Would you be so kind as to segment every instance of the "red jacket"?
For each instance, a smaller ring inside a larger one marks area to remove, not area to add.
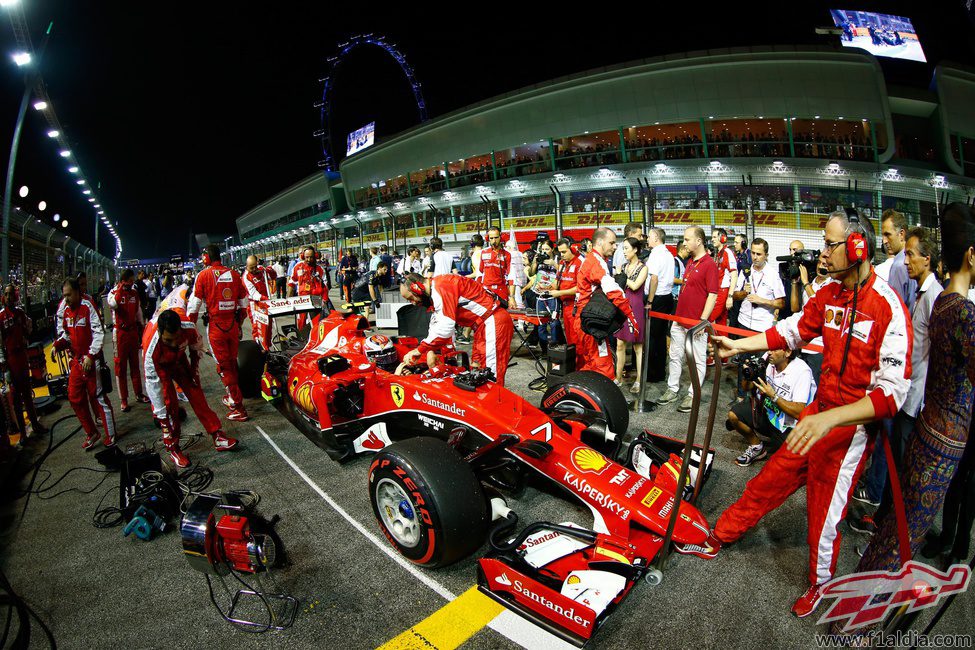
[[[481,274],[480,279],[484,286],[503,286],[514,283],[508,279],[511,267],[510,254],[504,249],[496,249],[489,247],[485,247],[480,254],[480,270]]]
[[[203,349],[203,343],[193,323],[181,315],[182,325],[178,348],[174,349],[160,342],[156,320],[149,323],[143,335],[142,346],[144,351],[145,389],[152,404],[154,417],[165,420],[168,414],[165,399],[164,386],[175,375],[195,377]]]
[[[24,310],[17,306],[13,307],[3,306],[0,310],[0,331],[2,335],[3,347],[2,351],[3,355],[2,362],[5,367],[7,363],[13,362],[22,365],[26,363],[27,355],[28,333],[30,328],[29,319]]]
[[[873,272],[857,293],[857,316],[854,320],[853,333],[844,373],[840,376],[852,308],[853,293],[840,282],[832,280],[823,285],[800,312],[765,332],[769,349],[794,349],[822,334],[824,343],[824,357],[817,395],[822,410],[854,403],[866,395],[870,397],[878,419],[891,418],[897,413],[906,398],[912,372],[911,360],[913,343],[912,323],[906,307],[891,287]]]
[[[251,301],[259,301],[269,299],[277,276],[274,270],[269,267],[257,267],[256,272],[245,271],[242,277],[243,284],[248,296]]]
[[[478,325],[499,306],[496,297],[488,291],[476,280],[455,274],[435,276],[431,282],[431,296],[433,304],[433,312],[427,337],[421,342],[418,349],[423,354],[452,343],[456,327],[473,327]]]
[[[606,262],[600,254],[593,249],[586,257],[576,275],[576,283],[577,291],[576,296],[575,316],[578,317],[590,299],[596,287],[601,287],[607,298],[621,310],[631,322],[635,321],[635,317],[623,290],[609,272]]]
[[[54,344],[56,350],[69,350],[72,356],[77,359],[88,356],[93,358],[102,353],[103,337],[103,331],[102,324],[94,305],[88,298],[82,298],[78,306],[74,308],[66,304],[60,319],[59,329],[60,333]]]
[[[109,292],[107,300],[108,304],[114,313],[114,324],[115,328],[127,331],[136,329],[145,324],[138,292],[131,285],[127,287],[120,282]]]
[[[313,267],[302,261],[296,264],[293,270],[289,283],[296,287],[296,295],[327,295],[327,284],[324,275],[324,270],[322,266],[317,264]]]
[[[247,294],[238,271],[215,264],[202,270],[197,276],[187,310],[188,317],[195,322],[204,302],[211,321],[226,326],[237,318],[237,311],[246,309],[248,305]]]
[[[575,256],[568,262],[564,261],[560,262],[558,273],[558,280],[557,289],[564,290],[577,287],[577,275],[582,263],[579,257]],[[569,295],[560,297],[563,303],[563,309],[570,309],[575,300],[575,295]]]

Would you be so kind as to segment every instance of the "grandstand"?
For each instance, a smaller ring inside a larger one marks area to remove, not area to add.
[[[936,227],[940,205],[951,200],[971,201],[975,193],[975,117],[968,108],[975,90],[975,72],[939,64],[930,90],[889,88],[877,59],[856,51],[809,47],[753,47],[677,54],[595,70],[508,93],[426,122],[343,160],[338,175],[313,174],[237,219],[240,245],[231,248],[234,259],[256,250],[267,256],[294,253],[300,245],[312,243],[336,256],[338,251],[386,243],[398,251],[438,235],[455,250],[492,222],[524,243],[541,231],[583,238],[600,224],[620,229],[628,221],[646,221],[676,236],[688,225],[717,226],[770,241],[772,256],[786,253],[791,239],[802,239],[809,248],[819,248],[825,215],[839,207],[855,207],[876,222],[883,209],[895,208],[907,214],[912,225]]]

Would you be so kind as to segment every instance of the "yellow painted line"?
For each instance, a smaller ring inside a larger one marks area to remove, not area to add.
[[[471,588],[430,616],[379,647],[379,650],[401,650],[424,649],[453,650],[465,642],[477,632],[486,626],[504,610],[503,606],[479,592],[476,586]]]

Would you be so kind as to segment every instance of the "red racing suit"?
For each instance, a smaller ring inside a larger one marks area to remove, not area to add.
[[[738,270],[736,257],[728,246],[723,246],[720,252],[718,252],[715,258],[721,276],[721,280],[714,308],[709,319],[711,322],[722,325],[728,325],[728,313],[726,305],[728,296],[731,289],[731,272]]]
[[[435,276],[431,282],[431,296],[433,304],[433,311],[428,334],[418,347],[422,358],[431,350],[435,351],[452,344],[456,328],[475,327],[472,349],[472,361],[482,367],[489,368],[494,372],[498,384],[503,386],[510,355],[510,345],[513,334],[513,325],[509,313],[500,306],[495,296],[487,291],[477,280],[455,274]]]
[[[328,283],[322,266],[316,264],[312,266],[303,261],[299,261],[292,271],[289,283],[295,287],[295,295],[301,296],[306,295],[318,295],[322,297],[323,302],[331,306],[328,300]],[[307,319],[307,314],[298,314],[297,319],[297,325],[300,330],[304,327]]]
[[[68,350],[71,357],[68,384],[68,399],[89,439],[98,435],[89,405],[93,405],[101,412],[104,437],[103,441],[106,446],[114,445],[116,432],[112,406],[103,389],[100,370],[104,365],[102,349],[103,341],[103,331],[102,324],[94,305],[88,298],[83,298],[75,308],[65,303],[58,327],[60,333],[54,344],[56,350]],[[92,370],[86,373],[81,363],[85,356],[93,360]]]
[[[29,363],[27,354],[28,336],[30,328],[30,321],[24,310],[17,306],[11,307],[5,306],[0,309],[0,338],[2,338],[2,358],[0,358],[1,371],[10,373],[8,388],[11,392],[15,420],[19,430],[22,434],[26,433],[23,413],[26,408],[29,421],[36,426],[38,418],[34,404],[31,383]]]
[[[211,351],[216,361],[219,374],[234,407],[242,408],[243,398],[238,385],[238,374],[237,355],[240,338],[240,325],[248,305],[247,295],[239,273],[218,264],[212,264],[198,273],[187,309],[188,318],[195,323],[202,306],[205,302],[209,318],[207,333]]]
[[[557,289],[561,290],[570,289],[577,286],[577,275],[582,263],[579,257],[575,256],[569,262],[563,261],[559,265]],[[575,344],[576,317],[572,314],[575,301],[575,295],[561,296],[563,330],[567,344]]]
[[[143,312],[138,293],[133,286],[120,283],[109,292],[107,301],[114,314],[113,340],[115,349],[114,364],[120,400],[124,403],[128,397],[128,389],[126,377],[127,369],[131,375],[133,388],[137,397],[143,394],[139,364],[139,356],[144,319]]]
[[[208,434],[212,435],[221,430],[220,420],[208,404],[199,379],[198,366],[203,350],[203,344],[194,324],[177,310],[183,320],[178,348],[172,348],[160,342],[156,321],[151,321],[143,334],[142,345],[144,352],[144,361],[146,389],[152,405],[154,417],[161,421],[168,421],[172,435],[163,435],[163,441],[168,450],[178,449],[181,426],[178,410],[177,384],[187,397],[194,412]]]
[[[853,403],[867,395],[873,403],[876,419],[892,418],[905,400],[910,383],[913,335],[910,315],[902,301],[886,282],[879,281],[873,271],[858,292],[851,341],[844,372],[840,376],[853,306],[853,292],[837,281],[827,282],[805,306],[802,311],[765,332],[769,349],[794,349],[822,334],[824,342],[824,359],[816,399],[803,411],[803,416]],[[801,486],[806,485],[809,558],[808,576],[811,585],[823,584],[832,578],[841,541],[838,525],[845,517],[849,500],[874,444],[874,433],[859,425],[834,428],[813,446],[805,456],[794,454],[784,445],[770,457],[759,473],[749,481],[742,496],[718,518],[713,534],[720,540],[729,543],[738,539],[766,514],[776,508]]]
[[[636,321],[628,300],[624,292],[609,272],[605,259],[593,249],[582,263],[576,276],[577,293],[572,315],[576,352],[576,371],[589,370],[601,373],[611,379],[615,378],[614,359],[609,338],[597,343],[594,337],[582,331],[580,315],[597,287],[601,287],[606,297],[624,313],[628,321],[635,326]]]
[[[511,264],[510,254],[503,248],[497,249],[486,247],[480,252],[480,270],[481,274],[479,279],[484,288],[506,301],[509,299],[509,285],[513,285],[513,280],[509,279]]]

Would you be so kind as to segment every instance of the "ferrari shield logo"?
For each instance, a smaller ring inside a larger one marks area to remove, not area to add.
[[[391,384],[390,389],[391,395],[396,407],[401,407],[403,403],[405,398],[405,394],[404,390],[402,386],[397,384]]]

